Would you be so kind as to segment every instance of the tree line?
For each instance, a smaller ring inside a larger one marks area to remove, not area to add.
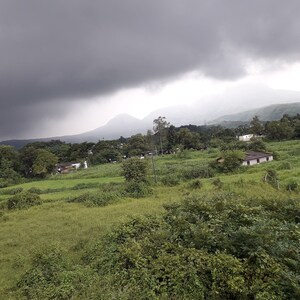
[[[280,140],[296,138],[300,138],[300,114],[293,117],[285,115],[279,120],[264,122],[260,120],[256,115],[249,124],[241,125],[235,128],[229,128],[219,125],[190,125],[175,127],[168,122],[165,117],[159,117],[153,121],[153,130],[148,130],[147,134],[137,134],[127,138],[121,137],[115,140],[100,140],[96,143],[87,142],[81,143],[66,143],[59,140],[53,140],[49,142],[36,142],[29,144],[18,150],[12,146],[4,145],[0,145],[0,186],[18,182],[23,178],[42,178],[54,171],[57,163],[68,162],[79,162],[85,160],[90,164],[94,165],[104,163],[118,161],[130,157],[168,153],[172,153],[175,151],[188,149],[203,150],[209,147],[220,147],[221,150],[238,149],[243,149],[246,144],[237,142],[237,136],[250,133],[263,137],[268,140]],[[257,142],[256,148],[263,147],[261,143]]]

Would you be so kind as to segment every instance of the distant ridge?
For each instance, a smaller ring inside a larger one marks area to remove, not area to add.
[[[41,141],[59,140],[70,143],[97,142],[103,139],[107,140],[118,139],[120,136],[127,137],[140,133],[145,134],[148,129],[152,129],[152,122],[154,118],[154,112],[142,120],[133,117],[127,114],[121,114],[110,120],[106,125],[84,133],[75,135],[62,136],[43,138],[20,140],[9,140],[0,142],[0,144],[4,144],[11,145],[19,149],[29,143]],[[299,113],[300,115],[300,102],[294,102],[296,103],[276,104],[250,110],[249,110],[234,114],[225,115],[207,123],[209,125],[216,124],[220,124],[227,127],[236,127],[241,124],[244,124],[251,121],[252,118],[256,115],[263,121],[279,120],[284,114],[287,114],[293,116]],[[188,121],[184,121],[182,118],[182,124],[174,123],[166,116],[168,121],[177,126],[188,124],[200,125],[201,123],[192,118]],[[156,117],[160,115],[165,116],[157,111]],[[182,114],[186,113],[182,106]]]
[[[145,134],[147,130],[152,128],[152,123],[148,124],[146,121],[135,118],[127,114],[120,114],[112,119],[105,125],[84,133],[75,135],[70,135],[50,137],[45,138],[27,139],[22,140],[20,139],[8,140],[0,142],[0,144],[4,144],[13,146],[17,148],[21,148],[27,144],[35,142],[45,142],[53,140],[59,140],[70,143],[95,142],[97,142],[102,139],[107,140],[117,139],[121,137],[121,136],[126,137],[139,133]]]
[[[271,105],[264,107],[250,110],[234,114],[226,115],[220,117],[210,122],[212,124],[220,124],[224,122],[247,122],[251,121],[256,114],[262,121],[267,121],[278,120],[285,114],[289,114],[287,115],[294,116],[300,113],[300,102],[295,102],[297,103],[279,104]]]

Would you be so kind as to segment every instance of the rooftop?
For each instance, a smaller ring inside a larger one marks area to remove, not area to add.
[[[247,152],[245,157],[244,160],[244,161],[253,160],[261,158],[269,157],[273,155],[271,153],[259,152],[254,151],[250,151],[248,152]]]

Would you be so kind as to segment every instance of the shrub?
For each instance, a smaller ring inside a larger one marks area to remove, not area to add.
[[[199,180],[193,180],[193,181],[189,183],[188,187],[192,189],[200,189],[202,186],[202,182]]]
[[[220,179],[221,178],[215,178],[211,181],[212,185],[213,185],[218,188],[220,189],[221,187],[222,189],[223,183]]]
[[[178,176],[173,174],[174,175],[165,176],[161,178],[161,182],[166,186],[175,186],[179,184],[180,180]]]
[[[127,182],[146,182],[147,180],[147,173],[148,165],[146,160],[142,160],[137,158],[132,158],[125,160],[122,165],[123,173],[123,174]]]
[[[105,206],[114,202],[118,200],[120,196],[121,195],[115,192],[101,192],[93,193],[88,192],[76,197],[69,199],[68,202],[79,203],[83,203],[87,206]]]
[[[292,169],[292,166],[290,162],[287,161],[283,161],[285,162],[282,162],[278,165],[276,169],[279,170],[288,170]]]
[[[248,145],[248,150],[257,151],[266,151],[266,146],[264,142],[262,140],[258,139],[253,139]]]
[[[200,197],[189,197],[182,204],[177,203],[165,206],[166,212],[162,218],[155,219],[152,217],[136,218],[115,228],[101,243],[97,243],[85,256],[85,261],[94,268],[103,277],[112,276],[111,289],[122,291],[123,299],[273,299],[298,299],[300,288],[299,274],[300,266],[300,254],[298,250],[298,224],[295,223],[300,209],[298,201],[273,201],[261,199],[250,199],[244,202],[229,195],[218,195],[214,198]]]
[[[92,281],[93,272],[89,268],[78,266],[73,266],[68,260],[62,249],[52,244],[51,246],[41,250],[35,254],[32,260],[31,266],[29,270],[23,274],[18,282],[16,287],[20,293],[22,295],[27,299],[37,300],[40,299],[58,299],[65,300],[70,299],[77,295],[79,300],[84,290],[87,289]]]
[[[21,187],[17,187],[19,188],[14,188],[2,190],[1,193],[1,194],[6,195],[15,195],[22,192],[23,190],[23,188]]]
[[[191,152],[192,151],[186,150],[179,150],[174,157],[176,159],[190,159],[192,157]]]
[[[89,183],[80,183],[75,185],[72,189],[73,190],[78,190],[91,188],[95,188],[99,186],[99,185],[100,184],[91,182]]]
[[[37,194],[41,194],[44,192],[40,189],[35,187],[30,187],[32,188],[28,189],[28,192]]]
[[[137,182],[133,181],[131,182],[127,182],[125,185],[125,195],[135,198],[140,198],[145,197],[153,193],[153,191],[151,187],[147,183],[143,182]]]
[[[297,191],[299,190],[299,186],[298,182],[294,181],[296,180],[292,180],[287,184],[286,189],[289,191]]]
[[[27,192],[22,192],[18,194],[17,194],[12,197],[8,199],[7,204],[7,208],[10,209],[24,209],[28,208],[32,206],[38,205],[42,203],[39,195],[33,193]]]
[[[272,169],[268,169],[265,174],[264,177],[264,182],[265,182],[273,186],[278,188],[279,186],[278,174],[277,174],[276,170]]]
[[[188,179],[205,178],[210,178],[214,176],[215,175],[215,171],[210,167],[201,165],[199,166],[194,166],[186,169],[182,171],[182,177],[185,179],[190,180]]]

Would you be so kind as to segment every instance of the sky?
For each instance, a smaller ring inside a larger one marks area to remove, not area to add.
[[[78,133],[93,129],[104,124],[119,113],[128,113],[141,119],[155,109],[180,104],[188,105],[208,95],[222,93],[227,89],[241,84],[257,82],[275,89],[299,90],[300,66],[300,0],[262,0],[123,0],[53,0],[49,1],[33,0],[0,0],[0,139],[44,137]]]

